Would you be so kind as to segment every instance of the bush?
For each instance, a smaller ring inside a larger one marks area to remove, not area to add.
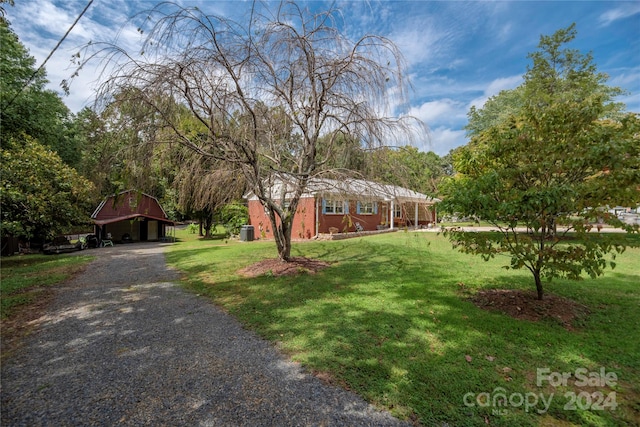
[[[244,205],[237,202],[233,202],[223,207],[221,213],[221,219],[222,223],[229,233],[233,235],[238,235],[242,226],[248,224],[249,219],[248,208]]]
[[[189,234],[196,234],[198,231],[198,225],[194,223],[190,223],[187,228]]]

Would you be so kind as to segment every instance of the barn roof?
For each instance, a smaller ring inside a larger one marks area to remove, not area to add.
[[[126,220],[130,220],[138,218],[145,218],[167,223],[173,224],[173,221],[169,220],[167,215],[156,198],[147,194],[133,190],[128,190],[107,197],[100,203],[91,216],[95,224],[99,225],[103,225]]]

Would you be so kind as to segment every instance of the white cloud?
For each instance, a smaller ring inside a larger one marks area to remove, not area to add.
[[[611,77],[608,83],[613,86],[626,87],[640,87],[640,66],[629,69],[621,70],[616,70],[616,75]]]
[[[493,80],[484,90],[483,95],[472,100],[469,104],[467,110],[474,106],[477,108],[481,108],[490,97],[496,95],[502,91],[516,88],[522,81],[522,75],[518,75],[514,76],[500,78]]]
[[[441,34],[431,27],[427,26],[426,28],[406,28],[399,32],[394,33],[390,37],[400,49],[409,65],[421,63],[428,61],[437,56],[442,47],[442,40],[446,38],[446,34]]]
[[[456,130],[445,127],[439,127],[430,131],[430,143],[418,148],[424,151],[432,151],[441,156],[448,154],[452,149],[467,144],[466,132],[462,130]]]
[[[446,123],[455,123],[466,117],[466,104],[450,99],[446,98],[428,102],[426,102],[417,107],[412,107],[409,112],[409,114],[418,118],[430,126]]]
[[[627,3],[624,3],[613,9],[611,9],[604,13],[600,15],[599,20],[601,26],[607,26],[614,22],[618,20],[627,18],[640,13],[640,2],[631,2]]]

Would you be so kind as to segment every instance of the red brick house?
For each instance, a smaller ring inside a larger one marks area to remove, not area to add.
[[[108,197],[103,200],[93,213],[91,217],[94,223],[95,233],[100,241],[109,237],[115,242],[123,240],[123,236],[128,235],[132,241],[152,241],[161,240],[168,236],[166,226],[173,226],[174,222],[170,220],[156,198],[144,193],[132,190],[128,190]]]
[[[310,181],[305,192],[301,198],[293,222],[292,239],[311,239],[322,235],[360,231],[391,230],[401,227],[419,228],[428,226],[437,220],[435,204],[438,200],[408,189],[391,185],[384,185],[369,181],[352,179],[342,180],[319,179]],[[254,194],[250,193],[245,196],[248,200],[249,221],[254,227],[256,238],[272,238],[273,234],[268,216],[264,207]],[[283,186],[279,183],[272,187],[272,193],[278,195]]]

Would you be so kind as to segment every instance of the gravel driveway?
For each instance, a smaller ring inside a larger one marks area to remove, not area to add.
[[[54,301],[24,344],[2,367],[2,397],[1,420],[3,426],[129,425],[178,426],[386,426],[404,425],[387,413],[379,412],[352,393],[324,384],[281,355],[268,343],[242,328],[236,320],[225,314],[205,299],[185,291],[175,284],[177,273],[166,268],[162,243],[123,245],[89,251],[98,258],[83,273],[60,287]]]

